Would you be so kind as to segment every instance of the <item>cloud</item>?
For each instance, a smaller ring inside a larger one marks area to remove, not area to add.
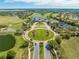
[[[5,0],[5,2],[23,2],[27,4],[28,3],[34,3],[31,5],[39,6],[43,6],[56,7],[74,7],[79,5],[79,0]]]
[[[79,0],[5,0],[8,2],[22,2],[31,3],[32,2],[38,5],[46,5],[47,4],[52,5],[56,5],[60,4],[61,6],[61,4],[65,5],[70,4],[78,4],[79,2]]]

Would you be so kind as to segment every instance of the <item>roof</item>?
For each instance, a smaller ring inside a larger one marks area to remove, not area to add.
[[[64,25],[66,23],[62,22],[59,22],[58,25]]]

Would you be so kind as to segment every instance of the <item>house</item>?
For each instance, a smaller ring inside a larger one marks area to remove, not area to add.
[[[32,16],[32,19],[35,21],[39,22],[44,21],[44,19],[37,16]]]
[[[63,22],[59,22],[58,25],[61,26],[65,25],[65,23]]]

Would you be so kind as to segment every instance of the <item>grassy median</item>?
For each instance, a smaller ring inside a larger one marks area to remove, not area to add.
[[[39,48],[40,54],[39,55],[41,56],[38,58],[43,59],[44,59],[44,47],[42,42],[40,45],[40,50]]]

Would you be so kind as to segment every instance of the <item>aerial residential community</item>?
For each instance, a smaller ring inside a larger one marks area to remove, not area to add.
[[[0,0],[0,59],[79,59],[79,0]]]
[[[0,59],[76,59],[74,58],[78,59],[79,58],[78,53],[79,55],[79,48],[78,50],[79,42],[79,22],[78,18],[79,14],[75,12],[74,14],[72,11],[72,13],[65,10],[63,11],[65,12],[54,11],[47,9],[34,9],[29,11],[30,10],[15,11],[17,10],[11,11],[0,11]],[[47,12],[44,12],[45,11]]]

